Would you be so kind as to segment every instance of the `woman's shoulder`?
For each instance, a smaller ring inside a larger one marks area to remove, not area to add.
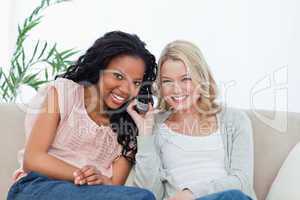
[[[238,123],[242,121],[249,121],[249,118],[246,112],[242,109],[235,108],[229,107],[222,107],[222,108],[219,114],[218,114],[220,117],[222,121],[227,121],[234,122]]]
[[[55,87],[57,91],[59,96],[62,97],[66,98],[67,97],[71,97],[67,99],[71,100],[70,99],[70,98],[74,98],[74,95],[78,95],[77,94],[80,90],[80,84],[77,83],[72,80],[64,78],[60,78],[60,77],[56,79],[51,83],[49,83],[50,86],[54,86]]]
[[[245,110],[234,108],[226,107],[228,108],[223,108],[221,112],[219,114],[220,117],[219,118],[221,123],[220,125],[228,131],[235,135],[235,134],[239,134],[242,133],[245,135],[250,135],[252,131],[252,124],[250,119],[245,111]]]
[[[70,112],[73,106],[81,100],[80,85],[77,83],[65,78],[58,78],[54,80],[49,82],[38,90],[36,94],[31,100],[29,104],[29,108],[36,108],[37,110],[37,114],[43,106],[43,102],[47,99],[45,98],[51,99],[49,95],[51,95],[56,94],[53,97],[57,98],[60,111],[61,114]]]
[[[65,78],[59,77],[55,79],[52,83],[52,84],[57,85],[69,86],[76,87],[80,86],[81,85],[77,83],[72,80]]]

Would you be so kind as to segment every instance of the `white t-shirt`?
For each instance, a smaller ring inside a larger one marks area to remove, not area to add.
[[[191,136],[178,133],[168,128],[166,124],[162,124],[159,133],[159,144],[161,151],[161,157],[163,166],[167,174],[172,177],[175,182],[180,189],[188,188],[193,185],[194,186],[209,182],[216,179],[221,178],[227,175],[225,168],[225,153],[222,138],[219,130],[207,136]]]

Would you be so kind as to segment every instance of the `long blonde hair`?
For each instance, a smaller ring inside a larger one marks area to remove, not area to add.
[[[165,61],[170,59],[176,61],[180,61],[184,63],[188,70],[191,76],[193,83],[197,88],[199,87],[201,96],[198,102],[198,109],[201,114],[208,115],[213,115],[220,111],[220,107],[215,101],[217,94],[217,87],[215,81],[212,76],[212,74],[206,62],[202,53],[198,47],[192,43],[187,41],[181,40],[177,40],[168,44],[163,50],[160,57],[158,64],[158,75],[156,83],[156,87],[158,95],[158,108],[164,110],[168,110],[170,109],[164,100],[161,95],[160,88],[161,82],[160,78],[161,68]]]

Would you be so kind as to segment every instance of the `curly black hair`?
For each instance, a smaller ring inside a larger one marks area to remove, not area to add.
[[[127,33],[120,31],[113,31],[107,33],[95,41],[93,45],[76,61],[74,65],[69,66],[64,74],[56,76],[55,78],[62,77],[71,80],[80,84],[81,83],[85,82],[93,84],[97,84],[99,80],[101,70],[104,70],[109,64],[111,60],[119,56],[127,55],[141,58],[144,62],[146,67],[143,79],[147,84],[143,85],[143,89],[147,89],[152,96],[151,86],[157,75],[157,64],[155,60],[155,56],[146,49],[146,44],[136,35]],[[119,109],[122,112],[115,112],[110,115],[110,123],[112,128],[118,135],[118,142],[123,146],[122,155],[133,164],[135,161],[135,155],[137,151],[137,141],[136,137],[138,134],[138,130],[136,125],[124,107],[128,106],[126,105]],[[116,127],[113,125],[119,125]]]

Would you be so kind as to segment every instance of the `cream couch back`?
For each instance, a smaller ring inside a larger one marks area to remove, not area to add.
[[[254,132],[255,168],[254,187],[259,200],[264,200],[277,173],[283,162],[292,148],[300,139],[300,113],[289,113],[281,112],[273,113],[269,111],[255,111],[246,111],[252,122]],[[0,199],[5,199],[8,189],[11,184],[11,176],[14,170],[18,167],[17,160],[17,151],[22,148],[24,144],[24,132],[23,128],[24,112],[14,104],[0,104],[0,133],[1,131],[0,148]],[[127,183],[131,183],[129,179]]]

